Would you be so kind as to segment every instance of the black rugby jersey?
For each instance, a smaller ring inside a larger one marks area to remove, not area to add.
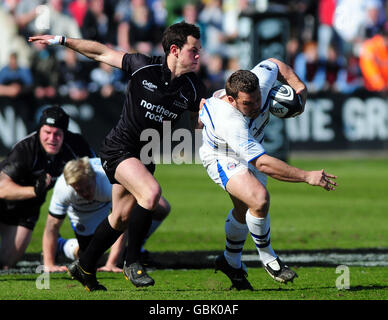
[[[57,154],[51,156],[46,153],[41,145],[38,132],[34,132],[23,139],[15,145],[4,160],[0,164],[0,170],[7,174],[16,183],[23,186],[34,186],[36,180],[41,174],[46,173],[51,174],[52,180],[48,189],[52,188],[57,178],[62,174],[65,164],[69,161],[73,159],[86,156],[91,157],[96,155],[89,145],[81,135],[66,131],[61,151]],[[25,211],[35,211],[45,200],[45,195],[40,197],[24,200],[12,201],[1,199],[0,200],[5,202],[8,210],[16,211],[22,213]],[[28,215],[28,212],[23,213]]]
[[[132,54],[127,54],[123,55],[122,66],[122,70],[128,73],[130,78],[128,84],[125,100],[120,119],[117,124],[108,135],[105,144],[113,143],[128,146],[140,146],[140,134],[145,129],[152,128],[161,133],[163,126],[163,121],[171,121],[172,128],[185,110],[194,112],[198,111],[201,98],[205,95],[205,86],[197,77],[193,72],[184,74],[171,80],[171,72],[167,66],[165,58],[156,56],[150,57],[138,53]]]

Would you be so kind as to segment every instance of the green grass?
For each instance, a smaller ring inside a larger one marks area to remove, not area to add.
[[[324,169],[328,172],[338,175],[338,186],[336,192],[328,192],[323,189],[302,184],[285,183],[270,179],[268,185],[271,195],[271,244],[275,250],[298,249],[363,248],[388,248],[388,203],[387,199],[388,159],[326,160],[311,160],[292,159],[291,164],[305,169],[314,170]],[[227,299],[242,300],[284,300],[294,299],[301,300],[349,300],[388,299],[386,268],[378,267],[350,267],[350,290],[336,290],[335,281],[338,276],[333,268],[298,268],[299,277],[293,285],[282,286],[271,280],[262,268],[249,268],[249,278],[256,290],[252,292],[239,292],[226,290],[230,285],[225,276],[210,270],[156,270],[152,274],[156,281],[156,286],[145,290],[136,289],[124,280],[122,275],[99,273],[98,277],[110,290],[106,293],[86,294],[81,286],[68,279],[66,274],[50,274],[50,290],[38,290],[35,285],[36,275],[0,275],[0,300],[5,299],[88,299],[121,300],[125,299],[176,300],[188,299],[211,300]],[[156,176],[161,184],[164,196],[170,201],[172,208],[170,215],[147,244],[147,250],[154,251],[219,250],[224,250],[224,220],[232,204],[226,193],[212,182],[201,165],[162,165],[157,167]],[[47,213],[47,201],[29,247],[27,252],[41,252],[41,238]],[[73,237],[68,221],[61,232],[62,236]],[[246,249],[254,249],[253,241],[247,240]]]
[[[37,275],[4,275],[0,277],[0,300],[12,299],[17,300],[94,300],[98,299],[109,300],[379,300],[388,298],[388,287],[385,268],[379,267],[350,267],[350,288],[346,290],[337,290],[336,281],[338,275],[335,268],[310,267],[297,269],[299,276],[293,284],[282,285],[273,281],[262,268],[250,268],[249,277],[255,289],[254,291],[245,291],[227,290],[230,286],[229,280],[221,273],[214,274],[213,270],[208,269],[184,271],[180,270],[158,270],[150,273],[155,280],[157,285],[149,288],[137,289],[124,279],[123,274],[98,273],[99,281],[109,288],[107,292],[97,292],[87,293],[78,282],[70,280],[66,274],[51,274],[48,284],[49,289],[36,289]]]

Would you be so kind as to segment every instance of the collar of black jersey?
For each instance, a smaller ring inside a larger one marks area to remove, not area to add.
[[[162,65],[162,73],[163,81],[166,82],[170,83],[171,81],[171,71],[168,67],[167,62],[167,57],[165,56],[163,61],[164,61]]]

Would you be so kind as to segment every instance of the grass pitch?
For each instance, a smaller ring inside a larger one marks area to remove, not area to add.
[[[304,184],[283,183],[269,178],[268,185],[271,195],[271,244],[275,250],[304,250],[321,249],[388,248],[388,204],[386,190],[388,178],[388,159],[326,160],[311,160],[292,159],[290,164],[309,170],[323,169],[338,176],[337,191],[331,192]],[[256,291],[250,292],[229,291],[230,283],[225,276],[210,269],[192,270],[154,270],[151,274],[156,281],[155,287],[137,290],[119,274],[99,273],[98,277],[109,291],[105,293],[88,293],[76,282],[69,280],[67,274],[51,274],[49,278],[49,290],[36,288],[39,274],[27,275],[0,275],[0,300],[144,300],[318,300],[388,300],[388,270],[383,267],[362,267],[350,266],[349,271],[349,289],[338,290],[336,286],[339,275],[335,268],[311,267],[300,267],[295,270],[299,275],[294,284],[282,285],[273,281],[261,267],[249,269],[249,279]],[[161,184],[164,196],[170,201],[172,208],[171,214],[147,243],[147,250],[158,252],[169,251],[224,250],[224,220],[232,205],[228,195],[210,180],[201,165],[159,165],[155,174]],[[47,201],[27,252],[41,252],[41,238],[47,214]],[[71,226],[67,222],[60,231],[63,237],[73,237]],[[253,243],[249,238],[246,243],[246,249],[254,249]]]

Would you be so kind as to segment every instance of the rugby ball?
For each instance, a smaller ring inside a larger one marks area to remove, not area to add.
[[[270,92],[270,99],[271,99],[269,108],[271,113],[276,116],[280,118],[288,118],[293,117],[303,111],[302,101],[300,95],[296,94],[295,90],[288,85],[283,84],[272,88]]]

